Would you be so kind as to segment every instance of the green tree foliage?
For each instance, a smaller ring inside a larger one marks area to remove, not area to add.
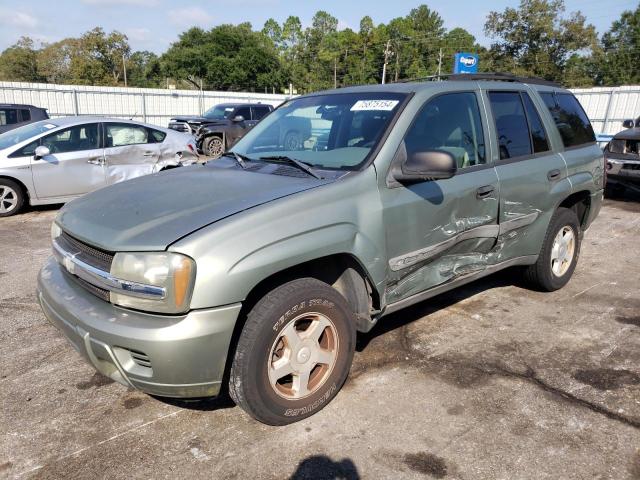
[[[532,75],[556,81],[563,81],[565,68],[570,58],[579,53],[594,51],[597,47],[597,34],[593,25],[588,25],[584,16],[578,12],[571,13],[568,17],[564,15],[565,8],[563,0],[521,0],[519,9],[507,8],[502,13],[493,11],[489,14],[485,26],[485,33],[497,40],[491,47],[492,62],[500,70],[525,75]],[[571,65],[575,67],[575,57]]]
[[[600,71],[600,81],[605,84],[640,84],[640,69],[637,64],[637,59],[640,52],[640,5],[633,11],[624,11],[619,20],[613,22],[610,30],[603,35],[602,41],[603,51],[599,58],[603,68]]]
[[[197,88],[232,90],[271,89],[282,84],[277,50],[272,39],[263,33],[253,31],[249,22],[238,25],[221,25],[206,31],[199,28],[192,28],[180,35],[179,40],[170,47],[160,60],[165,73],[172,78],[185,80]]]
[[[188,29],[160,56],[144,51],[132,52],[126,36],[118,31],[107,33],[98,27],[78,37],[36,47],[31,39],[24,37],[0,54],[0,79],[98,85],[123,85],[125,64],[129,86],[162,87],[168,77],[182,88],[285,92],[291,84],[298,93],[357,84],[381,83],[384,60],[387,64],[385,82],[452,73],[454,53],[464,51],[479,53],[481,71],[499,71],[554,80],[570,87],[640,83],[640,70],[634,64],[640,48],[640,7],[624,13],[599,40],[595,30],[580,12],[565,13],[564,0],[520,0],[518,7],[489,13],[484,30],[494,41],[489,49],[479,45],[473,35],[461,28],[446,29],[442,17],[426,5],[421,5],[385,24],[375,24],[371,17],[364,16],[356,28],[339,28],[338,19],[326,11],[318,11],[305,29],[299,17],[289,16],[282,24],[270,17],[259,32],[248,23],[222,25],[206,30],[196,27]]]
[[[33,40],[27,37],[22,37],[16,44],[6,49],[0,56],[0,79],[5,80],[29,82],[37,82],[42,80],[37,67],[37,53],[35,49]]]

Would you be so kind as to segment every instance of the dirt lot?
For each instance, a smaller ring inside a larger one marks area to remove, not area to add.
[[[0,458],[0,477],[71,478],[297,478],[596,479],[640,479],[640,261],[638,240],[640,232],[640,198],[609,200],[586,237],[576,275],[565,289],[552,294],[529,291],[519,283],[517,271],[506,271],[384,319],[368,336],[361,336],[352,373],[344,389],[328,407],[310,419],[279,429],[258,424],[227,400],[192,402],[163,401],[125,388],[93,372],[42,315],[34,296],[36,272],[49,254],[49,226],[56,213],[56,208],[41,209],[0,221],[0,396],[2,403]]]

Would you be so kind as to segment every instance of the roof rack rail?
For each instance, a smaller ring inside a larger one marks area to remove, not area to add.
[[[560,88],[563,86],[555,82],[536,77],[529,77],[517,76],[512,74],[496,72],[497,73],[488,72],[486,73],[478,73],[448,74],[436,75],[404,80],[400,81],[401,83],[419,81],[439,81],[443,80],[456,81],[495,81],[514,82],[550,86]]]

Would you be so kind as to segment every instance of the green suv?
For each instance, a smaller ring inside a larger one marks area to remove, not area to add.
[[[480,75],[452,76],[451,80],[353,87],[310,94],[287,101],[257,125],[219,160],[144,177],[95,191],[64,206],[52,226],[53,256],[41,269],[37,293],[46,316],[99,372],[125,385],[156,395],[172,397],[209,397],[227,389],[236,403],[261,422],[280,426],[308,417],[323,408],[338,392],[350,372],[357,332],[367,332],[391,313],[507,267],[522,266],[531,285],[550,292],[567,284],[577,264],[582,236],[600,210],[604,181],[604,160],[584,111],[570,92],[540,80]],[[274,139],[273,128],[282,122],[311,126],[294,150]]]

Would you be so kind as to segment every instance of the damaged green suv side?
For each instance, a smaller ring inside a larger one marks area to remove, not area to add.
[[[353,87],[290,99],[264,119],[218,161],[143,177],[102,189],[65,205],[52,227],[53,255],[41,270],[37,291],[44,313],[98,371],[123,384],[155,395],[175,397],[214,397],[227,388],[233,400],[257,420],[274,425],[288,424],[316,413],[337,394],[349,374],[357,332],[367,332],[387,314],[507,267],[524,265],[525,275],[538,288],[551,291],[566,285],[576,266],[583,234],[600,210],[604,179],[603,156],[584,111],[570,92],[538,80],[504,81],[487,75],[446,81]],[[302,136],[294,146],[281,140],[280,126],[299,127]]]

